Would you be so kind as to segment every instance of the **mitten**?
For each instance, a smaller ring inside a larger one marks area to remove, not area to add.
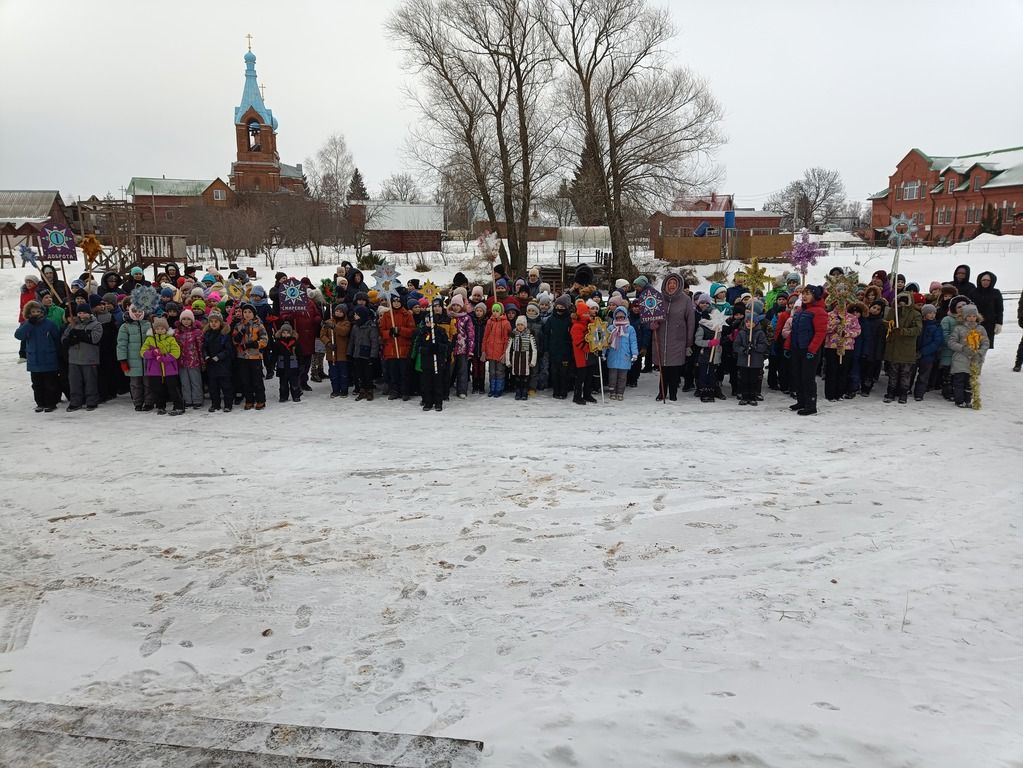
[[[390,335],[396,339],[399,335],[399,329],[396,327],[392,327],[390,330]]]
[[[720,346],[720,339],[715,338],[708,341],[708,347],[714,348]]]
[[[631,362],[634,363],[638,360],[638,356],[632,356],[631,358]]]
[[[127,375],[130,371],[130,366],[127,360],[120,361],[120,366],[123,373]]]
[[[815,353],[807,351],[806,355],[806,359],[812,362],[815,358]]]

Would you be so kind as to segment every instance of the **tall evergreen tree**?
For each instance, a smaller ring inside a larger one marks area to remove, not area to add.
[[[602,181],[601,167],[595,142],[587,138],[581,153],[579,163],[575,171],[573,180],[568,190],[580,226],[602,226],[607,224],[603,193],[601,187]]]
[[[357,166],[353,173],[350,184],[347,197],[349,201],[356,200],[369,200],[370,197],[365,185],[363,178]]]

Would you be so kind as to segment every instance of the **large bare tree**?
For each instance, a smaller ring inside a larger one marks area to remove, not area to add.
[[[629,210],[649,210],[685,189],[702,188],[714,180],[719,172],[708,161],[724,140],[718,129],[723,114],[705,82],[685,68],[671,65],[665,46],[676,33],[668,10],[650,6],[647,0],[546,0],[542,23],[569,75],[564,91],[566,103],[571,107],[576,147],[589,146],[596,159],[589,183],[600,196],[611,235],[615,273],[629,278],[638,274],[629,252],[628,231]]]
[[[413,203],[420,203],[423,196],[418,184],[415,179],[410,173],[404,172],[393,174],[383,181],[379,197],[383,200],[399,201]]]
[[[845,189],[839,171],[815,167],[806,170],[802,178],[792,181],[781,191],[767,198],[764,204],[764,210],[782,214],[783,218],[783,226],[791,226],[793,231],[803,227],[818,232],[827,225],[836,221],[842,214],[846,201]]]
[[[516,272],[526,271],[529,213],[542,177],[554,170],[554,139],[560,123],[551,119],[550,103],[553,96],[554,60],[550,42],[540,23],[543,0],[480,0],[470,3],[453,0],[405,0],[388,21],[388,31],[399,44],[419,79],[412,97],[423,120],[414,137],[417,159],[436,170],[456,157],[468,169],[493,231],[501,221],[507,222],[507,254],[502,244],[501,259]]]

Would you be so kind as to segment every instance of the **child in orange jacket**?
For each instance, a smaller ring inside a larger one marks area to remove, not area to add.
[[[505,361],[505,353],[510,335],[511,327],[504,315],[504,309],[500,303],[494,303],[491,310],[491,316],[487,323],[484,333],[483,346],[483,353],[487,362],[490,378],[490,397],[501,397],[505,388],[506,370]]]

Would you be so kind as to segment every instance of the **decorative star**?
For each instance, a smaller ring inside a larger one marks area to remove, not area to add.
[[[911,241],[914,234],[918,231],[918,227],[912,219],[903,214],[890,218],[890,225],[882,229],[888,232],[888,240],[894,243],[897,247],[901,247],[906,241]]]
[[[385,263],[378,266],[375,272],[371,275],[376,281],[375,289],[381,299],[388,299],[396,293],[398,274],[393,266]]]
[[[436,284],[434,284],[431,280],[427,280],[423,285],[420,291],[425,298],[431,303],[440,295],[440,291]]]
[[[850,302],[854,301],[859,279],[857,271],[849,271],[840,275],[828,276],[825,281],[828,303],[837,306],[843,311]]]
[[[759,264],[758,258],[754,257],[751,261],[750,266],[744,270],[745,280],[745,284],[751,294],[755,296],[758,292],[762,293],[765,287],[772,282],[767,274],[767,270]]]
[[[591,352],[598,353],[608,348],[609,336],[607,328],[607,323],[598,317],[589,323],[585,337]]]

